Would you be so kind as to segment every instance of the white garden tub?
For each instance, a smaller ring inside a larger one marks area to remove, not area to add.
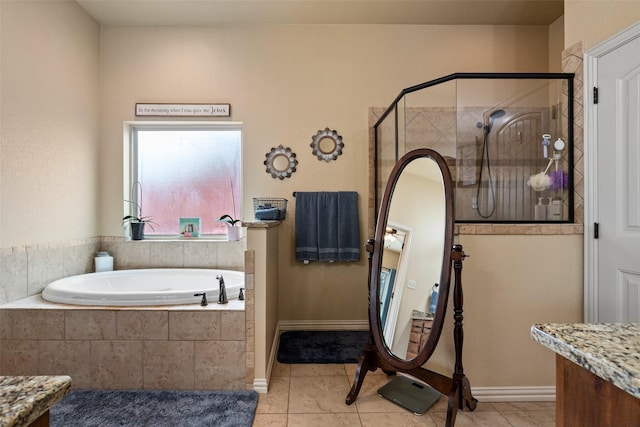
[[[42,296],[46,301],[77,305],[120,306],[137,306],[191,304],[199,304],[202,298],[193,294],[206,292],[206,297],[210,304],[217,304],[218,298],[219,281],[215,278],[220,274],[224,279],[228,300],[236,299],[244,285],[244,272],[212,269],[161,269],[152,269],[121,270],[86,274],[64,278],[51,283],[42,291]]]

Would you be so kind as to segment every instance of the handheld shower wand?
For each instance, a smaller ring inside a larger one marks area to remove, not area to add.
[[[479,215],[484,218],[489,218],[494,214],[496,206],[495,193],[491,174],[489,154],[488,143],[488,138],[494,124],[495,120],[504,116],[505,112],[502,108],[494,111],[489,115],[488,122],[484,127],[484,134],[479,179],[477,188],[476,199],[477,200],[476,209]],[[481,205],[480,200],[482,179],[484,167],[485,157],[486,157],[488,181],[488,190],[491,195],[491,209],[489,213],[483,213],[481,210]]]
[[[499,109],[494,111],[489,115],[489,121],[487,125],[485,127],[485,131],[487,134],[490,133],[494,123],[495,119],[501,118],[505,115],[505,111],[503,109]]]

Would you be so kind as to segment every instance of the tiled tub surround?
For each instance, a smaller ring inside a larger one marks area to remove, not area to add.
[[[51,282],[64,277],[94,272],[93,260],[97,250],[108,250],[114,257],[114,266],[115,270],[145,268],[216,268],[234,270],[244,270],[244,252],[246,243],[242,240],[237,242],[198,239],[190,241],[179,240],[165,241],[154,240],[126,241],[121,237],[96,237],[75,241],[67,241],[0,249],[0,304],[17,300],[41,293],[45,286]]]
[[[213,303],[205,307],[194,305],[128,308],[75,306],[49,303],[38,295],[0,306],[0,375],[71,375],[73,388],[119,389],[168,389],[239,390],[245,388],[246,377],[245,301],[233,300],[223,307]]]
[[[634,324],[535,324],[531,330],[531,336],[537,342],[545,346],[590,372],[612,383],[640,400],[640,324]]]

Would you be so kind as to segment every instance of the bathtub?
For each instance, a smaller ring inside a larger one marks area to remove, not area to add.
[[[228,299],[236,299],[244,285],[244,272],[212,269],[158,269],[121,270],[78,275],[57,280],[46,286],[42,293],[42,299],[53,302],[76,305],[113,306],[133,306],[199,304],[202,298],[193,294],[206,292],[207,299],[210,304],[217,304],[219,283],[215,276],[223,274]]]

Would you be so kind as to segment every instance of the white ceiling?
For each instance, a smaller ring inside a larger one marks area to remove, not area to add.
[[[76,0],[80,5],[99,22],[106,25],[210,25],[230,23],[308,24],[372,24],[491,25],[548,25],[563,15],[564,0]]]

